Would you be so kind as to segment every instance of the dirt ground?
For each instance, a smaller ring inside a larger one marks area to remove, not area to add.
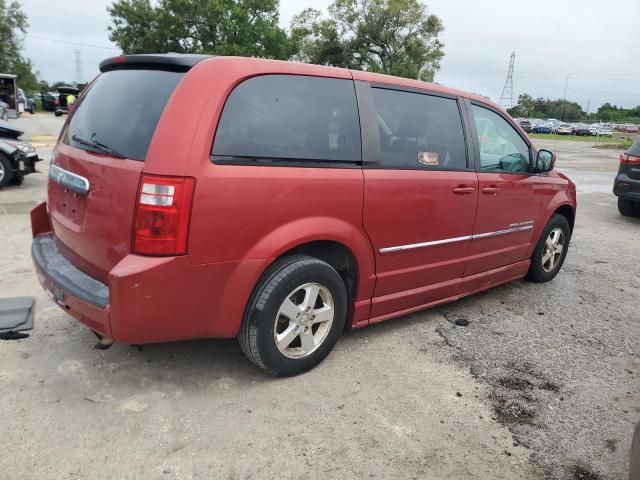
[[[31,264],[28,210],[46,195],[46,170],[60,120],[39,114],[18,120],[46,160],[40,167],[43,173],[27,177],[22,187],[0,191],[0,296],[34,295],[37,300],[36,328],[27,340],[0,342],[0,434],[4,451],[0,459],[0,479],[42,479],[349,478],[508,479],[624,479],[633,424],[640,419],[640,277],[638,232],[640,220],[620,217],[610,190],[617,166],[617,151],[592,149],[589,144],[564,142],[553,145],[559,156],[558,167],[578,183],[579,207],[576,229],[565,268],[553,282],[544,286],[518,281],[452,304],[346,334],[326,361],[308,374],[286,379],[268,378],[244,359],[236,342],[208,340],[146,346],[141,351],[119,344],[106,351],[92,350],[96,337],[50,302],[38,284]],[[468,328],[454,325],[457,318],[470,320]]]

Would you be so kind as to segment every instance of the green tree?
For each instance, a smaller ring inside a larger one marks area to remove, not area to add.
[[[546,118],[555,118],[564,121],[578,121],[583,119],[585,114],[581,106],[577,103],[562,99],[556,100],[545,99],[541,97],[535,99],[526,93],[519,96],[517,105],[508,111],[513,117]]]
[[[329,18],[324,18],[318,10],[306,9],[293,18],[291,25],[291,38],[297,48],[296,59],[311,63],[358,69],[432,81],[443,56],[443,45],[437,38],[443,30],[443,24],[437,16],[428,14],[425,6],[416,0],[335,0],[329,8]]]
[[[161,0],[153,3],[149,0],[118,0],[107,8],[113,23],[109,28],[110,38],[126,53],[163,53],[167,52],[233,55],[286,59],[294,53],[293,46],[284,30],[278,26],[278,0]]]
[[[16,1],[7,2],[7,0],[0,0],[0,72],[5,73],[14,73],[16,63],[22,61],[21,53],[22,43],[19,35],[26,33],[28,25],[26,16],[22,10],[20,4]]]

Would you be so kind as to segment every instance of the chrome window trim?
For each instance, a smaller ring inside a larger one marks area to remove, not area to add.
[[[378,251],[381,253],[386,253],[416,249],[453,243],[469,240],[486,238],[525,231],[533,229],[533,222],[529,224],[492,232],[483,233],[460,237],[455,237],[451,238],[405,245],[395,246],[382,248]],[[525,224],[529,222],[521,222]]]
[[[90,189],[90,182],[86,178],[64,169],[56,165],[51,165],[49,171],[48,175],[50,179],[64,187],[76,193],[87,195]]]

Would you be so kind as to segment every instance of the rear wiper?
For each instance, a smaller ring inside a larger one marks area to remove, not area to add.
[[[76,142],[95,149],[101,152],[118,158],[124,159],[128,158],[126,156],[112,149],[106,145],[94,139],[96,135],[95,133],[91,135],[90,139],[86,139],[76,134],[72,135],[72,140],[76,141]]]

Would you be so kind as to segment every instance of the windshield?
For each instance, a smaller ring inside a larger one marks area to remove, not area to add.
[[[63,143],[82,149],[100,153],[117,152],[119,156],[135,160],[144,161],[159,119],[170,96],[184,73],[155,70],[116,70],[100,75],[75,110],[63,132],[62,139]]]

